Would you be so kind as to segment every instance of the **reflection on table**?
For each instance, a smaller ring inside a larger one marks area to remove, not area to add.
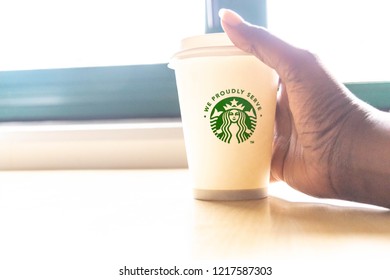
[[[126,170],[118,171],[92,170],[88,171],[58,171],[0,172],[0,249],[0,279],[20,279],[24,277],[50,279],[60,271],[63,279],[76,278],[93,279],[112,279],[123,265],[133,266],[151,264],[156,265],[186,263],[197,261],[230,260],[284,260],[288,262],[300,260],[310,261],[322,259],[336,263],[352,259],[374,264],[374,260],[390,260],[390,211],[383,208],[341,201],[316,199],[302,194],[281,183],[271,184],[268,198],[260,200],[223,202],[199,201],[193,199],[187,170]]]

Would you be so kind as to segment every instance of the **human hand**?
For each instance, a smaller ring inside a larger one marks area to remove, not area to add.
[[[324,67],[316,56],[305,50],[297,48],[280,39],[261,27],[254,26],[247,23],[237,14],[229,10],[221,10],[220,15],[223,28],[234,44],[239,48],[256,56],[266,64],[275,69],[280,78],[282,89],[278,97],[276,116],[271,177],[277,180],[283,180],[296,189],[313,196],[331,198],[338,198],[384,205],[390,205],[390,197],[380,202],[371,194],[367,198],[367,190],[368,186],[364,184],[367,179],[359,178],[358,170],[365,167],[364,162],[367,156],[361,150],[364,146],[373,144],[371,139],[365,139],[367,131],[373,131],[376,122],[371,118],[376,110],[358,99],[342,84],[336,81]],[[377,191],[389,191],[387,181],[390,169],[390,163],[387,159],[380,183],[387,186]],[[355,163],[356,159],[363,162],[359,165]],[[379,166],[379,161],[375,160],[375,166]]]

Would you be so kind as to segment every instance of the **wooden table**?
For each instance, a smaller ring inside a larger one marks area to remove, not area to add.
[[[313,198],[300,193],[281,183],[271,184],[268,198],[262,200],[227,202],[197,201],[192,198],[190,178],[187,170],[91,170],[87,171],[28,171],[0,172],[0,279],[125,279],[118,274],[119,268],[151,265],[158,266],[168,265],[199,266],[251,264],[273,266],[276,280],[278,275],[301,276],[312,271],[319,271],[315,279],[336,275],[333,270],[345,268],[344,273],[349,277],[353,272],[358,276],[382,276],[388,279],[387,269],[390,259],[390,210],[362,204]]]

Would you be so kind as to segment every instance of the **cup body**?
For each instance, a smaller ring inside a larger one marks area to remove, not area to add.
[[[226,34],[210,34],[205,36],[208,43],[207,36],[218,36],[225,45],[221,46],[211,46],[212,51],[207,52],[207,47],[189,48],[176,55],[171,64],[175,71],[189,170],[193,178],[195,198],[209,200],[230,200],[257,199],[267,196],[267,188],[269,181],[276,102],[276,95],[278,84],[278,78],[275,72],[256,58],[235,48],[226,38]]]

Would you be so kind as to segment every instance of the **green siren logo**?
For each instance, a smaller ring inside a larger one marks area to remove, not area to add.
[[[254,108],[250,102],[240,97],[228,97],[218,102],[211,111],[210,120],[211,129],[218,139],[226,143],[231,143],[232,139],[233,139],[239,143],[243,143],[254,133],[257,122],[257,116]]]

